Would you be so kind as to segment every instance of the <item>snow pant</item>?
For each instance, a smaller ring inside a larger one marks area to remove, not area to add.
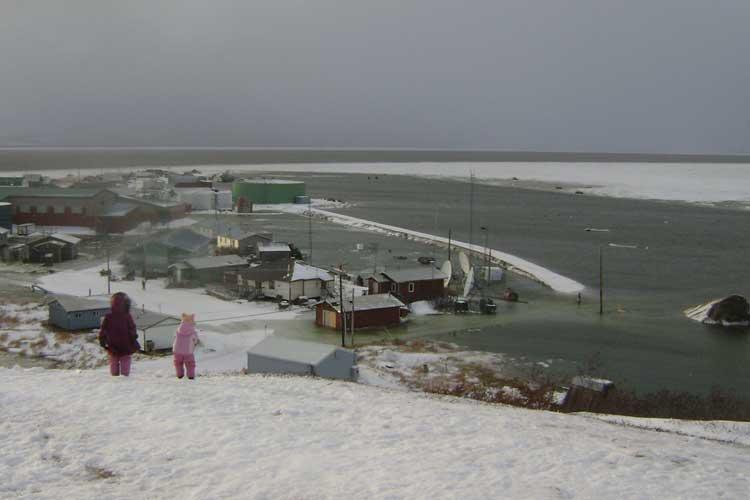
[[[188,378],[193,379],[195,376],[195,371],[196,363],[195,359],[194,354],[182,354],[174,353],[174,364],[176,372],[176,376],[179,378],[183,378],[186,369]]]
[[[117,376],[121,375],[125,376],[129,376],[130,372],[131,364],[131,355],[116,355],[109,352],[109,358],[110,372],[112,376]]]

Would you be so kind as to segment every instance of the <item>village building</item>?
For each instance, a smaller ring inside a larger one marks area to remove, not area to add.
[[[142,351],[147,352],[167,350],[172,348],[175,333],[180,324],[180,320],[174,317],[146,310],[136,309],[130,311],[135,323],[139,342]]]
[[[332,286],[334,282],[334,277],[324,269],[302,263],[298,261],[292,261],[289,267],[290,271],[280,278],[262,284],[262,292],[265,297],[286,299],[291,302],[299,300],[301,298],[319,298],[327,293],[328,288]]]
[[[261,262],[276,262],[288,260],[291,258],[291,248],[288,243],[274,242],[264,242],[262,241],[257,243],[256,248],[256,254],[259,258]]]
[[[81,240],[78,238],[70,235],[59,233],[55,233],[47,236],[43,235],[34,235],[29,238],[29,254],[28,261],[38,263],[59,263],[77,258],[78,254],[78,246]]]
[[[241,297],[256,298],[264,296],[263,290],[275,287],[276,281],[281,280],[288,275],[289,271],[290,261],[284,262],[276,262],[253,265],[246,269],[233,273],[235,277],[229,277],[227,283],[236,283],[236,290]]]
[[[435,300],[443,297],[445,292],[445,280],[448,276],[438,269],[431,266],[423,266],[418,268],[398,270],[387,270],[369,275],[366,281],[371,294],[391,293],[407,304],[424,300]]]
[[[10,230],[3,227],[0,227],[0,247],[7,245],[10,232]]]
[[[316,318],[315,322],[318,326],[340,330],[345,317],[347,329],[351,329],[353,319],[354,329],[378,328],[400,326],[402,312],[405,308],[405,304],[392,295],[386,294],[365,295],[343,300],[343,315],[340,301],[331,299],[318,303],[316,307]]]
[[[356,366],[356,354],[352,351],[334,346],[288,339],[273,336],[265,339],[250,349],[247,354],[247,373],[253,373],[290,374],[346,380],[356,380],[358,374]]]
[[[23,177],[9,176],[0,176],[0,187],[23,187],[24,180]]]
[[[126,251],[123,262],[127,269],[149,277],[164,276],[168,274],[170,265],[190,258],[208,255],[211,249],[212,239],[184,228],[151,238]]]
[[[226,282],[227,273],[235,273],[249,266],[246,259],[237,255],[223,255],[221,256],[212,256],[193,258],[184,260],[169,266],[169,272],[170,284],[177,286],[201,286],[207,284]]]
[[[109,189],[75,188],[26,188],[10,187],[0,189],[0,201],[13,204],[12,218],[15,225],[30,223],[42,226],[93,228],[101,232],[125,232],[143,222],[162,223],[185,216],[185,206],[180,203],[159,203],[126,196]]]
[[[254,233],[235,226],[228,226],[218,233],[216,245],[217,247],[217,253],[244,255],[250,255],[255,253],[259,245],[264,245],[272,242],[273,238],[270,233]]]
[[[0,260],[7,262],[25,262],[29,260],[29,245],[24,241],[14,238],[9,237],[5,245],[0,245]]]
[[[57,295],[47,301],[49,316],[49,324],[64,330],[72,331],[89,330],[99,328],[103,317],[110,311],[110,305],[108,299],[99,299],[83,298],[64,295]]]

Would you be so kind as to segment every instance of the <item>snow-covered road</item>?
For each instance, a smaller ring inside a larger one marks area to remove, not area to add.
[[[137,498],[213,499],[386,498],[390,499],[485,498],[744,498],[750,490],[748,424],[688,424],[686,435],[625,427],[581,416],[565,415],[399,392],[349,383],[294,377],[228,376],[199,377],[194,383],[141,371],[137,365],[131,378],[112,378],[102,371],[66,371],[35,369],[0,369],[0,498],[47,499],[74,498],[79,500]],[[709,433],[707,440],[689,432],[695,427]],[[738,442],[729,444],[709,439],[715,434]]]

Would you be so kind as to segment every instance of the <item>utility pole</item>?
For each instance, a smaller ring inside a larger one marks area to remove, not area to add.
[[[451,261],[452,239],[452,228],[449,228],[448,235],[448,261]]]
[[[489,231],[486,226],[481,226],[480,228],[485,234],[485,248],[484,252],[485,268],[485,289],[488,289],[490,284],[490,257],[488,243],[488,237]]]
[[[308,228],[309,250],[309,254],[308,258],[309,260],[309,264],[312,265],[313,261],[312,262],[313,255],[312,232],[312,219],[313,215],[311,205],[311,197],[308,197],[308,213],[309,217],[308,222]]]
[[[470,175],[470,198],[469,209],[470,213],[469,230],[469,248],[470,246],[469,255],[470,263],[474,262],[473,261],[473,223],[474,201],[474,172],[475,171],[471,170]]]
[[[345,347],[346,321],[346,315],[344,306],[343,289],[343,265],[341,265],[339,269],[340,270],[339,279],[339,300],[342,319],[341,329],[342,337],[342,347]]]
[[[110,256],[110,252],[109,239],[108,237],[106,241],[107,247],[107,285],[108,295],[111,295],[111,275]]]
[[[604,302],[603,279],[603,250],[600,244],[599,251],[599,314],[603,316],[604,308]]]
[[[354,320],[355,312],[355,289],[356,288],[352,287],[352,302],[351,300],[352,308],[351,330],[351,346],[353,349],[354,345],[355,319]]]

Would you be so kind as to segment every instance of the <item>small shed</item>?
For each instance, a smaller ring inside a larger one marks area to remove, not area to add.
[[[406,306],[399,299],[389,294],[378,294],[355,297],[352,305],[352,298],[344,298],[344,311],[348,328],[352,326],[352,308],[354,311],[353,317],[355,330],[369,328],[380,328],[400,325],[401,319],[401,310]],[[342,329],[342,313],[341,306],[337,301],[327,300],[316,305],[316,325],[329,328]]]
[[[180,323],[179,319],[174,317],[146,310],[141,310],[135,309],[130,312],[135,322],[139,341],[142,351],[147,352],[165,350],[171,349],[176,331]]]
[[[110,305],[108,299],[95,299],[83,298],[65,295],[57,295],[50,299],[47,303],[49,310],[49,324],[68,331],[74,331],[95,329],[100,327],[102,319],[110,310]]]
[[[247,373],[253,373],[306,375],[345,380],[355,380],[357,376],[356,361],[356,354],[352,351],[334,346],[288,339],[273,336],[265,339],[249,350],[247,354]]]

